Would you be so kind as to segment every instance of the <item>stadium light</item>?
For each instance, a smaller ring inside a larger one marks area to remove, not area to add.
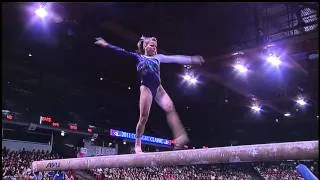
[[[238,63],[232,67],[234,67],[234,70],[235,68],[238,72],[242,73],[245,73],[249,70],[243,65]]]
[[[303,98],[299,98],[296,102],[297,104],[301,106],[305,106],[307,104]]]
[[[48,13],[45,8],[44,6],[40,6],[35,12],[35,14],[41,18],[43,18],[47,16],[48,14]]]
[[[261,111],[261,107],[257,105],[253,105],[252,104],[251,109],[256,112],[260,112]]]
[[[190,73],[186,72],[183,76],[183,79],[189,83],[189,84],[193,85],[197,84],[198,81],[196,77],[195,77]]]
[[[291,115],[291,113],[287,112],[288,113],[284,113],[285,118],[286,117],[290,117]]]
[[[189,81],[192,77],[188,74],[186,74],[183,76],[184,80],[185,80]]]
[[[197,79],[196,78],[192,78],[189,80],[190,84],[194,84],[193,85],[197,83]]]
[[[266,60],[271,64],[274,66],[278,67],[281,63],[281,62],[280,58],[274,55],[275,54],[270,54],[267,58]]]

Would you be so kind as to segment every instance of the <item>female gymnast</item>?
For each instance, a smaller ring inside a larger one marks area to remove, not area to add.
[[[109,48],[122,55],[126,55],[134,58],[137,62],[137,70],[141,80],[140,93],[139,107],[140,111],[140,116],[136,128],[135,153],[142,153],[141,144],[141,138],[144,132],[145,126],[149,116],[149,113],[154,98],[157,103],[166,113],[167,121],[173,133],[174,139],[175,148],[180,148],[187,144],[189,140],[188,136],[185,130],[175,109],[173,102],[164,89],[161,84],[160,73],[160,63],[177,63],[186,65],[189,64],[196,64],[200,65],[204,63],[204,59],[200,56],[169,55],[157,54],[157,39],[154,37],[146,37],[142,36],[137,44],[138,48],[138,52],[130,52],[106,42],[103,38],[96,38],[95,44],[104,47]]]

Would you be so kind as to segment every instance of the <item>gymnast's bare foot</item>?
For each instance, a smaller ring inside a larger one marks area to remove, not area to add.
[[[175,144],[173,145],[175,145],[175,149],[182,149],[184,145],[186,145],[189,141],[188,135],[187,134],[183,134],[178,137],[174,139]]]

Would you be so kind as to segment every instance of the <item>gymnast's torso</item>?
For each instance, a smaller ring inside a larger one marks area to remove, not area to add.
[[[160,72],[160,61],[161,60],[157,59],[157,55],[150,57],[142,55],[138,55],[137,70],[141,80],[141,84],[144,85],[149,88],[153,96],[154,97],[155,97],[157,90],[161,83]]]
[[[137,66],[136,64],[138,74],[139,74],[141,80],[141,84],[146,86],[151,90],[153,97],[155,97],[157,89],[160,85],[161,84],[160,73],[160,63],[163,62],[167,63],[171,63],[190,64],[191,62],[191,58],[190,56],[178,55],[169,55],[157,54],[153,56],[147,56],[143,55],[133,52],[126,51],[126,50],[116,46],[110,44],[106,47],[110,48],[119,54],[128,56],[137,60]]]

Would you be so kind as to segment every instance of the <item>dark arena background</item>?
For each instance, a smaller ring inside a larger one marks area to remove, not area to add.
[[[102,2],[98,3],[28,2],[2,3],[2,173],[2,179],[111,179],[164,179],[233,179],[317,179],[319,163],[318,149],[319,95],[319,4],[315,2],[258,3],[138,3]],[[143,138],[141,155],[134,152],[136,126],[139,118],[140,79],[137,73],[135,61],[94,44],[95,38],[102,37],[108,42],[133,52],[137,49],[137,42],[142,35],[157,37],[158,53],[168,55],[202,55],[205,61],[203,65],[161,64],[161,83],[172,100],[190,139],[183,149],[175,149],[172,134],[166,120],[166,114],[157,104],[153,102]]]

